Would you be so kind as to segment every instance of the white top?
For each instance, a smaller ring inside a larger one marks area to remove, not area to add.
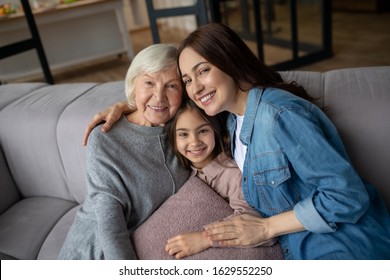
[[[243,171],[243,167],[245,159],[247,148],[240,140],[239,137],[241,131],[244,118],[244,116],[242,116],[236,115],[237,119],[237,123],[235,133],[235,143],[234,154],[234,158],[237,164],[241,171],[242,173]]]

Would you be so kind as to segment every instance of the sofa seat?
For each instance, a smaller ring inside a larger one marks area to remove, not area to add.
[[[16,203],[0,216],[0,252],[18,259],[37,259],[38,254],[41,249],[42,245],[55,225],[61,222],[62,216],[78,204],[74,202],[51,197],[30,197],[21,200]]]

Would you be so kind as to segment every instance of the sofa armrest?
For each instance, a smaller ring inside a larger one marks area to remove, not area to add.
[[[0,214],[1,214],[20,199],[20,196],[8,168],[4,155],[2,150],[0,148],[0,180],[1,184],[0,191]]]

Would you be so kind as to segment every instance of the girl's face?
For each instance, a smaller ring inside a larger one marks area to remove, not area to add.
[[[212,155],[215,145],[214,131],[210,125],[195,111],[191,110],[185,110],[179,117],[176,124],[175,134],[176,142],[178,152],[189,160],[195,168],[202,168],[212,161]]]
[[[228,111],[240,115],[244,114],[245,108],[241,107],[247,103],[239,102],[241,92],[236,86],[232,78],[224,72],[206,60],[196,52],[190,48],[185,48],[180,55],[179,60],[179,64],[182,75],[182,79],[185,85],[188,94],[191,99],[210,116],[213,116],[223,111]]]
[[[139,76],[136,80],[135,89],[134,88],[137,111],[136,110],[137,119],[136,123],[148,126],[156,126],[163,125],[168,121],[173,118],[181,104],[182,96],[182,90],[180,78],[177,72],[177,68],[174,66],[165,70],[154,73],[145,73]]]

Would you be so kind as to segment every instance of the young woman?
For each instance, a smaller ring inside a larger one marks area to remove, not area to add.
[[[286,83],[279,74],[259,61],[237,34],[224,25],[212,23],[200,27],[189,35],[182,43],[178,51],[178,63],[188,96],[209,115],[213,116],[225,111],[229,112],[228,126],[231,137],[232,155],[242,171],[242,185],[244,197],[248,204],[260,213],[262,218],[244,214],[207,226],[204,234],[214,242],[219,242],[220,246],[231,246],[252,245],[278,236],[286,259],[390,259],[390,217],[381,198],[375,188],[362,180],[353,167],[336,129],[320,108],[311,103],[311,99],[303,88],[294,83]],[[119,112],[118,107],[113,107],[102,116],[109,119],[108,126],[112,124],[113,118]]]
[[[222,115],[212,117],[208,116],[189,99],[178,111],[172,121],[167,123],[166,128],[171,144],[174,148],[176,156],[185,167],[192,170],[191,176],[196,176],[202,180],[223,198],[227,200],[234,211],[234,215],[245,213],[249,213],[258,216],[258,213],[246,203],[242,195],[241,180],[241,172],[234,161],[229,155],[229,136],[226,127],[225,119]],[[174,255],[178,259],[195,254],[207,249],[212,246],[218,246],[218,243],[215,244],[203,235],[203,231],[184,233],[169,239],[166,246],[166,250],[170,255]],[[273,245],[277,239],[256,244],[256,246],[264,245],[268,246]]]

